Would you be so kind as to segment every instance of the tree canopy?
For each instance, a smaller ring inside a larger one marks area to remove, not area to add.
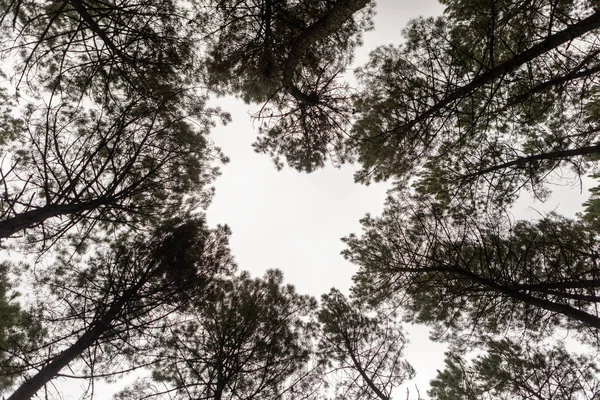
[[[147,339],[168,326],[169,316],[188,307],[190,302],[208,302],[218,282],[232,273],[235,267],[227,245],[228,230],[224,227],[212,231],[207,229],[202,218],[191,218],[187,221],[169,221],[148,237],[141,235],[120,238],[97,248],[96,253],[77,262],[71,257],[60,259],[40,277],[37,289],[42,299],[36,307],[39,311],[36,321],[42,321],[47,333],[37,346],[30,350],[20,347],[16,357],[30,360],[18,382],[18,386],[8,400],[30,398],[53,379],[66,373],[64,369],[78,361],[84,364],[83,370],[74,375],[92,379],[101,376],[106,377],[145,366],[137,362],[148,350]]]
[[[572,355],[560,344],[548,349],[538,346],[532,348],[528,345],[524,347],[509,340],[488,342],[486,354],[477,357],[468,364],[461,356],[448,353],[445,362],[446,368],[442,371],[438,371],[438,376],[431,383],[432,388],[429,392],[433,399],[445,400],[460,399],[505,399],[509,398],[532,399],[592,399],[597,397],[600,389],[598,381],[598,365],[586,355]]]
[[[426,324],[432,328],[432,339],[450,344],[444,367],[430,385],[432,399],[594,399],[600,395],[597,355],[600,348],[599,188],[593,188],[582,213],[570,218],[551,212],[531,221],[514,219],[512,209],[525,190],[541,201],[549,197],[551,184],[597,177],[600,55],[600,7],[591,0],[440,0],[445,9],[443,16],[412,19],[404,29],[402,42],[376,47],[365,66],[355,69],[356,86],[347,75],[363,34],[373,28],[374,3],[368,0],[190,0],[186,1],[126,0],[0,0],[0,239],[20,256],[0,264],[0,391],[12,400],[33,398],[59,377],[88,381],[84,396],[94,396],[94,381],[137,375],[137,380],[116,395],[121,399],[179,398],[186,399],[394,399],[398,388],[416,374],[403,353],[407,342],[402,323]],[[347,235],[343,255],[357,267],[349,294],[334,288],[318,301],[284,282],[282,271],[269,268],[262,278],[238,270],[227,241],[231,231],[226,225],[208,226],[203,211],[211,201],[214,181],[227,157],[212,143],[210,128],[231,118],[216,105],[220,95],[233,95],[258,109],[253,116],[259,127],[253,149],[270,156],[277,166],[311,172],[328,164],[357,162],[356,182],[393,181],[382,215],[363,218],[363,233]]]
[[[191,44],[195,38],[186,20],[193,17],[180,4],[148,1],[115,3],[71,1],[52,4],[34,1],[10,1],[0,7],[1,28],[5,35],[1,54],[5,62],[3,68],[18,102],[12,105],[10,140],[0,148],[3,157],[0,238],[22,235],[27,228],[29,241],[41,243],[45,250],[67,233],[84,239],[98,226],[133,225],[178,211],[187,205],[191,209],[209,200],[211,191],[209,185],[217,174],[218,162],[227,160],[206,136],[216,117],[227,120],[227,115],[206,105],[207,92],[201,90],[201,75],[195,72],[199,48]]]
[[[402,45],[380,47],[372,53],[370,62],[357,73],[364,88],[356,103],[359,118],[353,129],[353,140],[358,140],[357,149],[363,169],[356,177],[362,181],[394,178],[400,182],[417,177],[417,190],[434,194],[441,202],[510,205],[522,188],[528,188],[539,197],[544,197],[546,184],[552,171],[562,166],[569,166],[580,176],[590,169],[589,155],[599,152],[595,141],[598,128],[595,124],[597,107],[598,37],[600,15],[591,3],[583,1],[548,2],[538,1],[485,1],[481,2],[447,1],[444,17],[413,20],[404,31],[405,41]]]
[[[311,392],[311,372],[308,363],[311,352],[314,324],[310,319],[306,320],[316,308],[316,301],[311,297],[297,294],[292,285],[284,285],[282,272],[270,269],[263,278],[252,279],[247,272],[238,275],[220,285],[209,302],[192,307],[170,326],[166,334],[156,338],[155,348],[159,350],[150,381],[141,381],[119,395],[124,399],[135,398],[154,398],[215,399],[303,398]]]

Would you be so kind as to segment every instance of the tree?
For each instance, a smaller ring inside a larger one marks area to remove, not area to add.
[[[487,344],[485,353],[468,362],[458,355],[450,353],[446,356],[445,367],[431,383],[430,395],[434,400],[509,399],[513,398],[543,400],[547,399],[568,400],[597,398],[600,393],[600,385],[598,379],[598,365],[591,357],[583,355],[573,356],[568,353],[563,345],[559,343],[549,348],[541,346],[522,346],[510,340],[491,341]]]
[[[414,371],[410,364],[401,358],[406,341],[401,329],[392,318],[381,315],[369,316],[358,302],[352,302],[336,289],[332,289],[328,294],[323,295],[319,317],[322,327],[322,337],[320,341],[320,351],[326,362],[330,363],[333,370],[334,379],[339,379],[335,387],[340,399],[369,399],[390,400],[393,389],[406,380],[414,377]]]
[[[218,150],[213,149],[205,134],[211,124],[210,115],[200,116],[194,121],[177,109],[173,99],[165,99],[162,108],[158,109],[140,99],[132,99],[125,104],[113,105],[90,111],[63,104],[43,111],[44,117],[32,110],[28,113],[18,143],[2,152],[8,165],[1,173],[3,187],[0,228],[0,237],[10,237],[27,229],[38,228],[30,233],[33,241],[42,241],[45,249],[76,224],[85,237],[96,224],[131,224],[142,221],[151,221],[162,215],[176,212],[191,203],[191,208],[208,201],[211,191],[206,187],[217,172],[210,159],[223,157]],[[201,201],[190,202],[194,198]]]
[[[269,270],[263,278],[252,279],[248,273],[244,272],[223,283],[219,288],[213,301],[193,307],[187,311],[179,323],[172,326],[165,335],[158,337],[155,345],[158,350],[159,362],[153,366],[152,382],[142,381],[120,394],[122,398],[146,398],[219,399],[265,399],[286,398],[295,399],[310,398],[313,374],[307,364],[311,356],[314,325],[312,318],[317,302],[311,297],[297,294],[292,285],[283,285],[283,274],[276,270]]]
[[[149,236],[127,234],[120,237],[113,243],[97,250],[96,254],[75,264],[71,257],[58,262],[41,282],[40,293],[46,298],[41,305],[43,320],[48,333],[33,355],[27,355],[31,362],[18,387],[8,399],[28,399],[54,378],[61,375],[62,370],[78,361],[83,361],[84,367],[80,376],[91,380],[121,373],[140,367],[132,356],[147,350],[145,345],[152,334],[165,329],[169,315],[187,307],[190,302],[199,303],[209,298],[217,281],[230,273],[234,267],[227,245],[228,228],[224,227],[212,231],[207,229],[203,218],[191,218],[186,221],[178,220],[167,221]]]
[[[579,176],[588,170],[590,155],[598,153],[597,139],[598,83],[598,33],[600,14],[592,3],[584,1],[564,1],[550,2],[521,0],[491,1],[447,0],[445,17],[413,20],[404,31],[405,43],[399,46],[384,46],[373,52],[369,63],[358,71],[362,88],[355,105],[359,117],[352,129],[350,141],[354,142],[362,168],[355,178],[360,181],[394,179],[404,188],[408,180],[418,175],[417,190],[436,195],[447,204],[511,204],[522,187],[529,187],[539,198],[547,195],[543,185],[551,172],[562,166],[571,166]]]
[[[67,96],[74,101],[86,96],[97,102],[111,101],[134,94],[138,96],[167,92],[175,93],[196,81],[197,77],[192,74],[197,55],[194,20],[201,24],[201,15],[192,14],[189,7],[177,2],[145,0],[104,2],[93,0],[67,0],[50,4],[37,0],[7,1],[0,3],[0,19],[4,35],[2,54],[6,57],[18,58],[20,62],[14,63],[15,86],[35,92],[48,90],[55,95]]]
[[[597,233],[582,222],[552,214],[535,222],[520,221],[513,223],[507,216],[491,215],[485,221],[469,215],[455,215],[433,203],[390,200],[382,218],[364,218],[363,223],[365,231],[362,237],[351,235],[345,239],[348,247],[344,255],[360,267],[354,278],[356,296],[377,303],[388,300],[405,310],[409,319],[418,322],[427,322],[437,326],[437,339],[445,335],[459,343],[464,336],[474,343],[492,335],[514,332],[529,337],[550,336],[560,327],[574,329],[592,343],[598,345],[597,336],[600,320],[596,308],[599,301],[598,250]]]
[[[362,31],[370,28],[372,8],[368,0],[345,0],[310,2],[291,2],[279,0],[241,1],[221,1],[216,8],[210,0],[203,5],[214,10],[206,12],[211,16],[205,30],[208,43],[207,72],[212,88],[240,96],[246,101],[264,103],[257,117],[261,122],[260,136],[255,145],[256,150],[273,156],[278,166],[282,165],[279,159],[283,156],[292,167],[305,171],[310,171],[323,165],[329,154],[336,153],[341,161],[345,158],[341,149],[352,110],[350,93],[347,86],[337,78],[351,60],[354,47],[359,44]]]
[[[584,211],[581,215],[582,220],[589,224],[590,228],[596,231],[600,231],[600,187],[597,186],[590,189],[590,195],[587,201],[583,205]],[[592,178],[598,178],[598,175],[593,175]]]
[[[227,121],[228,115],[206,106],[207,95],[199,89],[201,79],[195,68],[197,49],[186,18],[193,18],[180,3],[147,1],[111,3],[73,0],[52,4],[36,1],[4,2],[0,11],[2,27],[11,46],[2,49],[3,57],[20,59],[11,73],[18,104],[7,104],[11,114],[10,141],[3,142],[0,150],[3,159],[0,213],[0,238],[17,235],[28,229],[32,241],[42,241],[44,250],[67,233],[85,237],[100,223],[105,227],[149,221],[186,207],[186,202],[190,209],[206,204],[212,191],[208,186],[217,172],[214,161],[227,161],[206,137],[216,115]]]
[[[27,366],[27,359],[21,357],[35,348],[43,335],[44,331],[36,316],[22,309],[21,305],[16,301],[20,294],[14,290],[9,274],[17,271],[8,263],[1,263],[0,268],[0,394],[11,387],[14,382]]]

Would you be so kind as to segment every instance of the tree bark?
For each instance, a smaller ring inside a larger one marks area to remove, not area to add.
[[[105,203],[103,199],[95,199],[95,200],[73,204],[53,205],[49,205],[39,208],[18,214],[13,217],[0,221],[0,238],[7,238],[18,232],[35,226],[50,218],[70,214],[84,212],[98,207]]]

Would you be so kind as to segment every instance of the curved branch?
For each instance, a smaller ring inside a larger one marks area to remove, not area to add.
[[[353,14],[366,6],[371,0],[338,0],[327,13],[302,31],[295,40],[288,54],[283,73],[283,84],[287,91],[299,102],[310,105],[317,105],[319,100],[317,95],[313,93],[309,94],[302,92],[294,83],[294,74],[304,54],[308,52],[314,43],[325,38],[339,30],[344,23],[351,18]]]

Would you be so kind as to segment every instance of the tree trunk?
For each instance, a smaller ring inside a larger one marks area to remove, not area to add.
[[[0,221],[0,238],[7,238],[18,232],[35,226],[50,218],[69,214],[78,213],[91,210],[106,202],[101,199],[95,199],[95,200],[73,204],[53,205],[44,206],[36,209],[23,212],[18,214],[13,217]]]
[[[113,53],[114,56],[118,56],[124,61],[130,61],[130,58],[119,49],[116,46],[113,41],[112,41],[88,12],[84,3],[79,0],[67,0],[73,6],[75,10],[90,29],[93,32],[100,38]]]
[[[366,373],[363,367],[358,360],[352,349],[351,344],[347,336],[344,334],[344,342],[353,363],[357,371],[358,371],[362,378],[372,391],[382,400],[390,400],[375,384],[372,380]]]
[[[560,150],[552,152],[538,154],[520,158],[484,169],[470,174],[465,175],[460,179],[467,179],[472,178],[512,167],[521,166],[536,161],[548,160],[565,159],[571,157],[600,153],[600,145],[595,145],[566,150]]]
[[[423,121],[453,102],[461,99],[482,86],[493,81],[493,80],[513,71],[522,65],[551,50],[584,34],[600,27],[600,11],[597,12],[575,24],[561,31],[549,36],[544,40],[510,59],[475,78],[469,83],[453,91],[428,109],[404,125],[393,128],[385,133],[388,134],[399,134],[410,129],[418,123]]]
[[[498,283],[488,278],[483,277],[465,269],[454,267],[454,274],[472,281],[490,289],[489,291],[498,293],[510,298],[521,301],[527,304],[560,314],[583,323],[591,327],[600,328],[600,318],[596,316],[566,304],[562,304],[532,296],[517,289],[517,285],[514,286]]]
[[[287,57],[283,72],[283,85],[290,94],[298,101],[305,104],[314,105],[318,103],[318,98],[313,94],[307,94],[302,92],[294,83],[294,74],[301,59],[314,43],[325,38],[331,34],[336,32],[353,14],[366,6],[371,0],[338,0],[333,6],[325,15],[303,30],[295,40]]]
[[[109,330],[114,320],[118,317],[126,303],[137,293],[147,280],[148,275],[144,275],[134,286],[124,292],[122,296],[112,304],[106,313],[100,320],[93,324],[91,329],[86,331],[75,343],[60,353],[50,362],[43,367],[34,375],[28,379],[10,396],[5,400],[26,400],[31,398],[45,385],[55,377],[65,367],[82,354],[85,350],[91,346]]]

